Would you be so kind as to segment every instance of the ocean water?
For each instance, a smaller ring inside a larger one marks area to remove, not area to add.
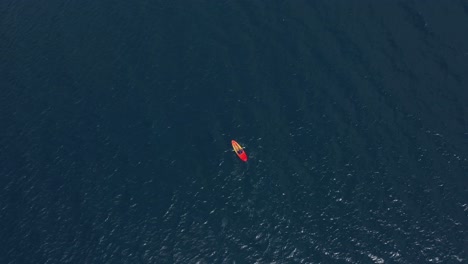
[[[467,1],[59,1],[5,1],[0,4],[0,263],[467,263],[468,257],[468,7]],[[250,161],[242,163],[230,149],[231,138],[245,146]]]

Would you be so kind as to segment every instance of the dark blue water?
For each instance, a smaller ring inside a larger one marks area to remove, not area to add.
[[[0,263],[466,263],[468,254],[468,4],[464,1],[193,1],[6,1],[0,3]],[[242,163],[230,149],[231,138],[246,146],[249,162]]]

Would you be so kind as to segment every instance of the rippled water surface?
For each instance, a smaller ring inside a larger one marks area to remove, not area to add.
[[[463,1],[59,1],[6,1],[0,4],[0,88],[0,263],[463,263],[467,262],[468,184],[468,5]],[[242,163],[230,149],[231,138],[245,146],[250,161]]]

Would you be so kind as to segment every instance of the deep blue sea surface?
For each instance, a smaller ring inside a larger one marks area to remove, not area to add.
[[[0,3],[0,263],[376,263],[468,263],[468,1],[266,1],[72,0],[5,0]],[[230,150],[232,138],[245,146],[250,161],[244,163]]]

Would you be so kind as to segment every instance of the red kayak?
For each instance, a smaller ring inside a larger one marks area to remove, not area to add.
[[[232,140],[231,143],[233,148],[237,155],[242,161],[246,162],[248,158],[247,155],[241,145],[234,140]]]

